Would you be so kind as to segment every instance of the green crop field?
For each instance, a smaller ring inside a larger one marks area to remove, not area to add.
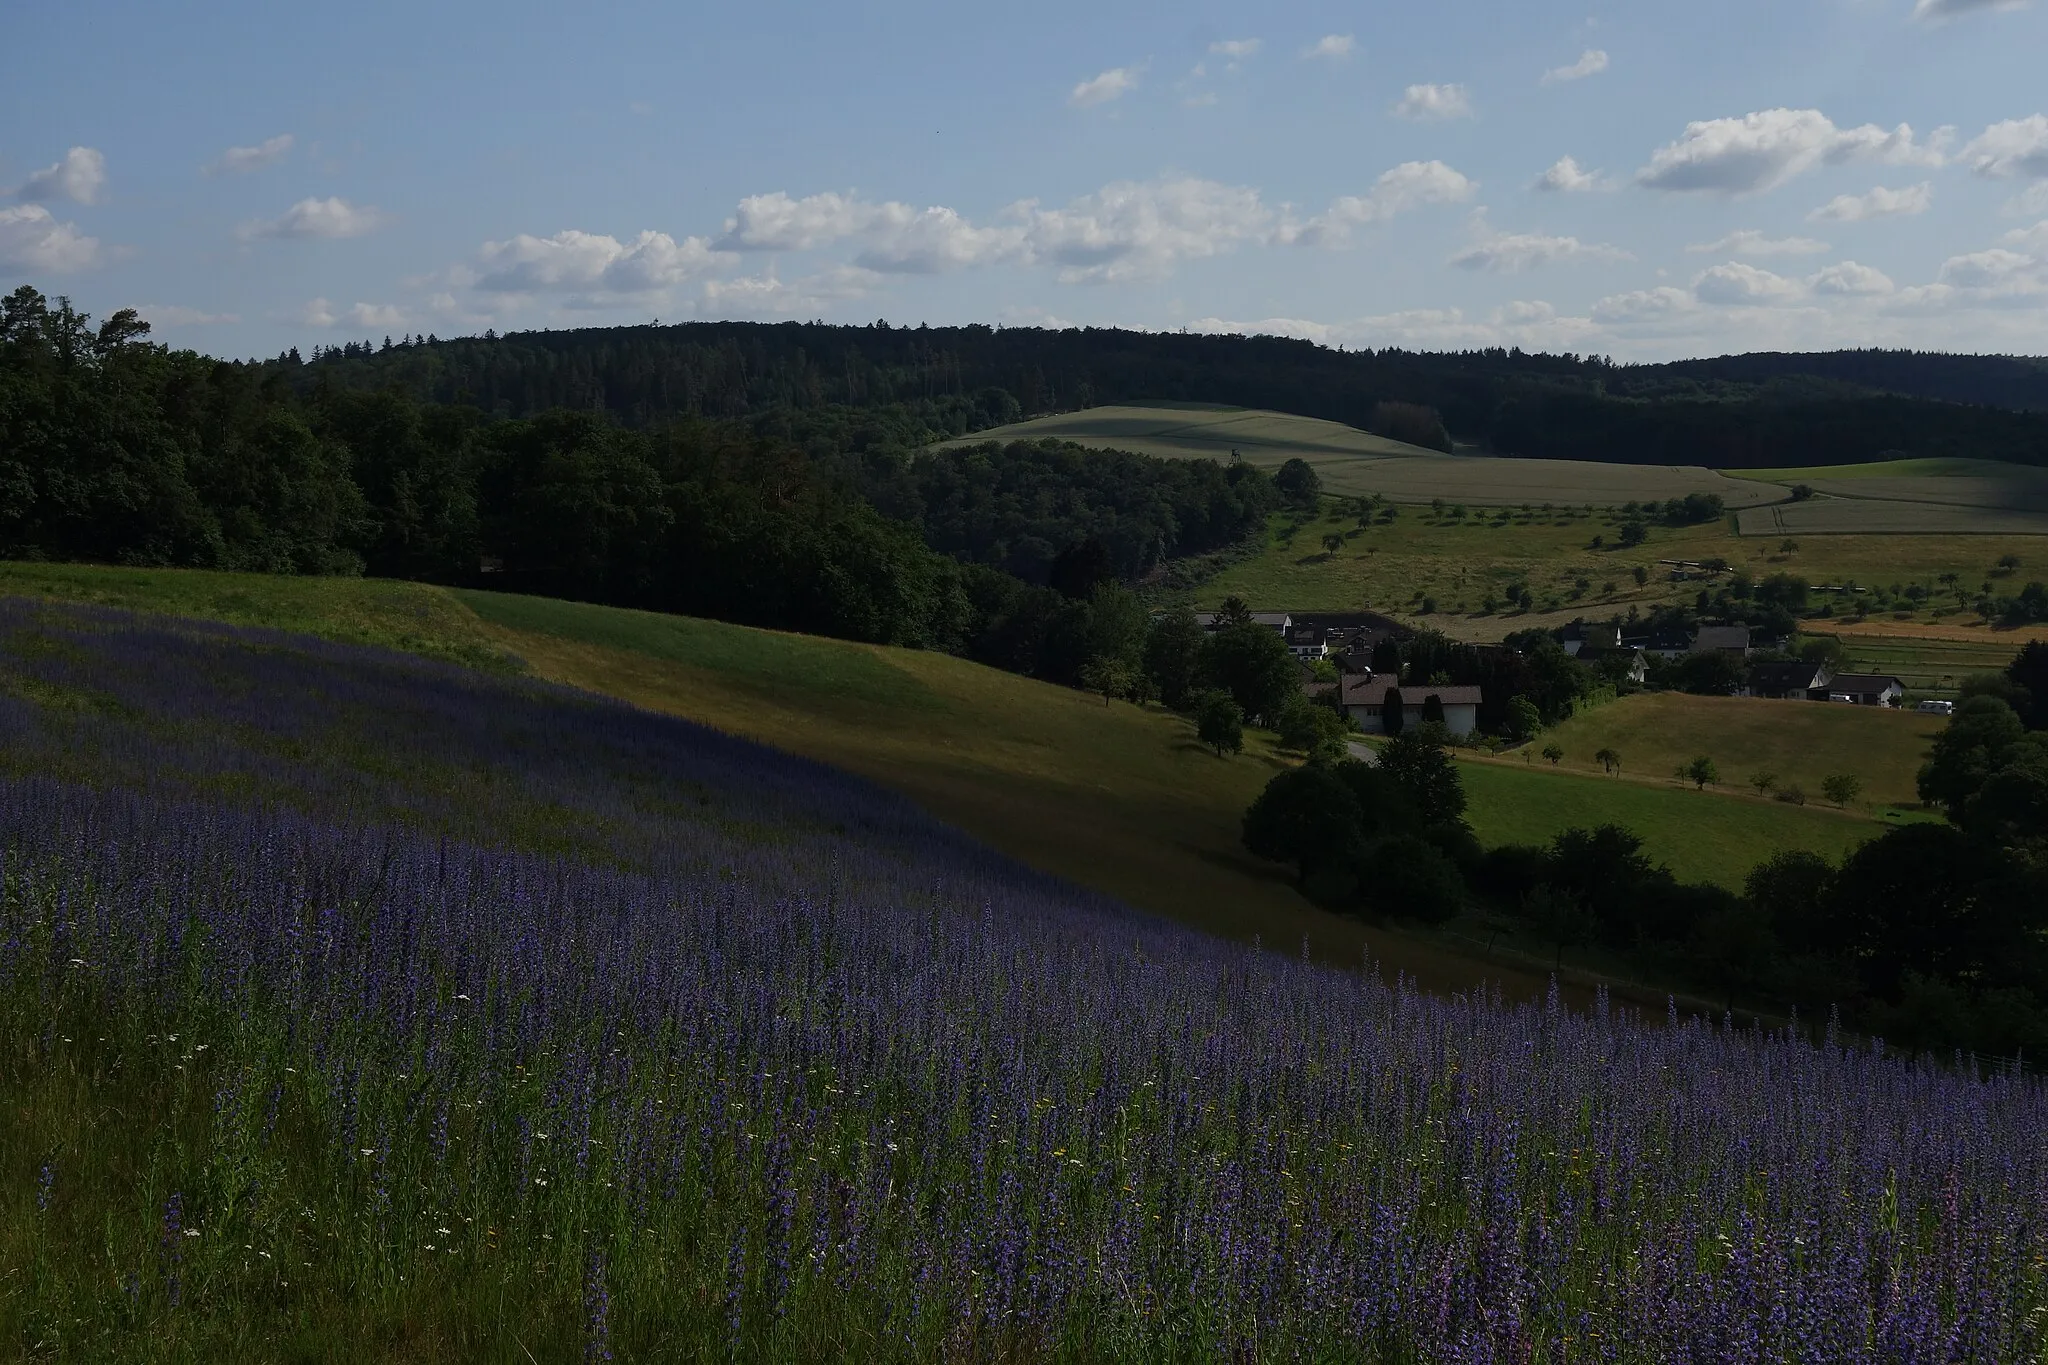
[[[1518,759],[1472,760],[1460,764],[1469,800],[1468,819],[1485,844],[1544,844],[1564,829],[1612,823],[1631,830],[1643,840],[1645,853],[1684,880],[1712,882],[1739,890],[1750,868],[1780,851],[1807,850],[1836,860],[1885,829],[1884,822],[1819,806],[1794,807],[1668,785],[1651,785],[1526,765]]]
[[[1621,753],[1625,775],[1662,781],[1697,755],[1714,759],[1725,787],[1740,792],[1757,772],[1775,773],[1781,786],[1798,786],[1815,805],[1822,801],[1821,781],[1831,774],[1851,774],[1863,782],[1862,803],[1873,806],[1917,804],[1915,777],[1942,718],[1905,711],[1818,702],[1692,696],[1678,693],[1642,693],[1590,709],[1541,735],[1534,748],[1554,743],[1565,751],[1560,771],[1600,774],[1595,754],[1605,747]]]
[[[2048,470],[1993,461],[1962,459],[1923,459],[1853,465],[1743,472],[1745,476],[1784,484],[1807,483],[1822,495],[1809,500],[1745,509],[1738,520],[1744,535],[1867,533],[1932,534],[2048,534]]]
[[[1719,493],[1730,507],[1745,507],[1786,498],[1785,488],[1693,466],[1627,465],[1445,454],[1384,439],[1342,424],[1270,411],[1199,405],[1156,403],[1099,407],[1034,419],[979,433],[948,444],[1049,438],[1164,457],[1226,459],[1234,452],[1269,470],[1297,456],[1315,467],[1327,492],[1348,495],[1381,494],[1398,502],[1426,502],[1436,497],[1487,505],[1553,501],[1603,504],[1666,499],[1694,492]]]

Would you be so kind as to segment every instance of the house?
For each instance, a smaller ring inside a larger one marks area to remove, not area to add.
[[[1368,732],[1385,733],[1384,708],[1389,690],[1401,691],[1403,726],[1408,729],[1422,723],[1424,703],[1433,696],[1442,701],[1445,727],[1456,737],[1468,736],[1477,729],[1477,708],[1483,697],[1479,686],[1435,686],[1416,683],[1403,687],[1391,675],[1347,674],[1342,683],[1342,701],[1346,714]]]
[[[1330,652],[1330,632],[1321,626],[1297,624],[1290,625],[1283,633],[1290,652],[1295,658],[1312,662],[1326,657]]]
[[[1580,662],[1599,669],[1606,674],[1610,668],[1617,670],[1620,677],[1633,684],[1642,685],[1648,680],[1647,657],[1643,648],[1617,645],[1609,646],[1582,641],[1576,656]],[[1608,662],[1611,660],[1623,660],[1618,664]]]
[[[1629,637],[1623,640],[1624,647],[1635,647],[1668,660],[1673,660],[1682,657],[1691,651],[1694,639],[1692,635],[1681,628],[1664,627],[1645,635]]]
[[[1801,700],[1826,699],[1832,672],[1824,662],[1767,662],[1752,665],[1744,691],[1745,695],[1759,698]]]
[[[1900,679],[1886,675],[1844,673],[1836,675],[1827,683],[1826,700],[1834,702],[1843,702],[1861,705],[1894,707],[1898,705],[1905,689]]]
[[[1686,652],[1694,654],[1721,652],[1739,660],[1747,659],[1751,650],[1750,632],[1746,626],[1699,626]]]

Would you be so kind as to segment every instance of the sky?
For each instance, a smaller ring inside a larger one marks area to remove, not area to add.
[[[230,357],[418,334],[734,318],[1280,333],[1353,348],[1514,346],[1648,360],[1749,351],[1892,345],[1969,352],[2048,354],[2048,0],[1632,0],[1627,6],[1469,0],[1416,4],[838,3],[656,4],[358,0],[349,6],[68,2],[0,6],[0,47],[13,55],[0,95],[0,288],[27,283],[97,314],[137,307],[167,343]]]

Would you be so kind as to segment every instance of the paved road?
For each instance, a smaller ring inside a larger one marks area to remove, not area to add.
[[[1364,762],[1370,766],[1377,766],[1377,753],[1371,746],[1360,740],[1353,739],[1347,741],[1346,746],[1351,756]]]

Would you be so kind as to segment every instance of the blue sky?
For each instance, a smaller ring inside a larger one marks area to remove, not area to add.
[[[1748,350],[1884,345],[2048,353],[2048,0],[1639,0],[1625,7],[1442,0],[1434,5],[1044,3],[1033,5],[359,3],[338,7],[72,3],[0,12],[11,77],[0,89],[0,286],[32,283],[99,314],[134,305],[173,343],[231,356],[402,334],[729,317],[1277,331],[1347,345],[1518,345],[1647,359]]]

